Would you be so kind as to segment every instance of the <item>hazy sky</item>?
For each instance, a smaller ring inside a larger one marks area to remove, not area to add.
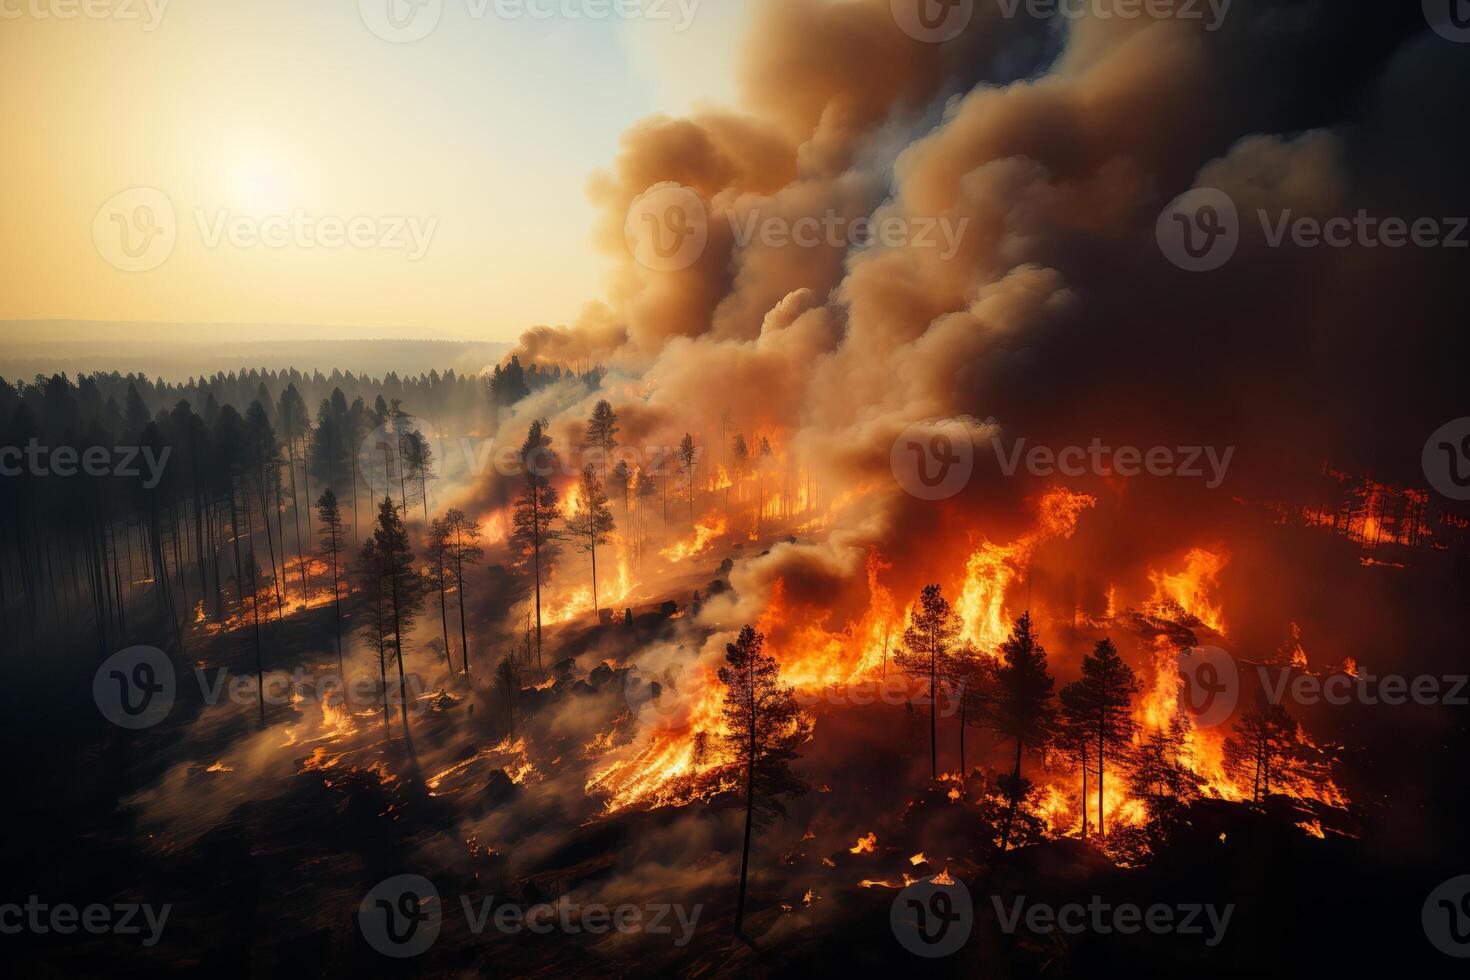
[[[0,164],[0,320],[74,319],[188,323],[334,324],[361,327],[366,336],[422,334],[493,340],[509,339],[531,324],[564,322],[600,291],[604,263],[589,244],[593,213],[584,193],[589,173],[611,164],[622,130],[647,114],[733,100],[731,67],[743,16],[736,0],[0,0],[0,114],[8,131]],[[590,16],[623,5],[644,17]],[[144,340],[169,335],[131,328]]]

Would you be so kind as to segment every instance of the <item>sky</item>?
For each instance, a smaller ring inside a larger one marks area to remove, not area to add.
[[[529,326],[572,321],[583,304],[602,295],[609,262],[592,246],[593,209],[585,195],[589,175],[613,162],[622,132],[641,117],[734,101],[732,64],[744,18],[740,0],[617,0],[638,17],[592,16],[616,9],[612,0],[89,0],[49,0],[0,0],[0,111],[10,134],[0,158],[0,321],[122,321],[136,340],[173,339],[185,324],[303,325],[293,337],[342,336],[344,327],[349,335],[511,340]],[[4,338],[66,340],[68,325],[12,323]]]

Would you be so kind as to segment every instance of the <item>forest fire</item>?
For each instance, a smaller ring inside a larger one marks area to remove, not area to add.
[[[680,540],[660,550],[660,555],[670,562],[679,562],[705,552],[715,540],[726,534],[726,522],[722,517],[705,518],[696,525],[693,535],[687,539]]]
[[[1429,978],[1470,953],[1470,876],[1463,865],[1465,581],[1470,577],[1470,419],[1463,415],[1463,113],[1468,27],[1446,4],[1346,5],[1294,0],[1153,4],[1136,18],[1089,3],[1008,6],[943,0],[742,0],[524,17],[420,1],[367,0],[326,12],[190,9],[161,30],[74,29],[34,7],[6,25],[4,64],[43,83],[8,101],[20,140],[1,160],[13,237],[0,363],[0,613],[15,756],[0,848],[16,903],[0,907],[10,972],[31,975],[561,976],[566,973],[700,977],[841,975],[1086,976],[1125,964],[1140,977],[1336,976],[1354,968]],[[157,928],[145,937],[116,927],[126,906]],[[115,108],[142,105],[121,149]]]
[[[1080,512],[1095,505],[1095,499],[1087,495],[1056,489],[1047,492],[1039,502],[1037,528],[1009,545],[998,545],[986,540],[968,558],[956,608],[964,627],[964,639],[982,651],[993,651],[1011,629],[1006,607],[1007,592],[1024,574],[1032,553],[1037,545],[1053,537],[1068,538],[1073,534]]]
[[[1220,609],[1210,603],[1209,596],[1217,588],[1220,573],[1228,562],[1228,556],[1200,548],[1193,548],[1185,556],[1185,570],[1174,574],[1151,571],[1149,575],[1154,591],[1147,608],[1152,612],[1161,613],[1167,617],[1170,611],[1178,610],[1221,636],[1226,634],[1225,620]]]

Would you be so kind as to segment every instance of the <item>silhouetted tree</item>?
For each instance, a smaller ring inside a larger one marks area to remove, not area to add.
[[[446,661],[452,672],[452,653],[447,632],[447,619],[446,584],[449,568],[450,531],[444,519],[435,518],[430,522],[425,553],[431,578],[438,593],[441,610],[441,628],[445,651]]]
[[[722,736],[745,782],[746,818],[735,926],[736,935],[746,941],[743,930],[752,830],[786,813],[782,798],[799,796],[806,788],[792,772],[789,765],[797,756],[796,750],[811,734],[811,722],[797,704],[793,687],[782,684],[777,659],[763,652],[764,635],[747,626],[743,627],[736,643],[727,645],[725,665],[718,669],[718,678],[726,688],[722,710],[724,726]]]
[[[1009,779],[1009,806],[1002,838],[1002,849],[1009,847],[1011,826],[1014,821],[1015,812],[1026,792],[1026,784],[1022,778],[1022,760],[1025,747],[1042,748],[1052,730],[1054,715],[1053,692],[1054,681],[1049,672],[1046,653],[1034,629],[1029,611],[1016,620],[1008,639],[1000,645],[1001,662],[996,671],[996,698],[990,712],[989,725],[997,734],[1015,739],[1015,758],[1013,771]]]
[[[624,518],[623,525],[625,530],[629,524],[629,496],[632,478],[626,461],[620,459],[612,469],[607,488],[610,497],[614,496],[621,500]]]
[[[966,749],[966,730],[984,719],[995,698],[995,662],[968,644],[961,644],[953,649],[941,664],[943,681],[958,704],[960,774],[962,787],[967,776]]]
[[[307,601],[309,588],[307,561],[302,548],[300,502],[297,492],[296,470],[298,445],[303,445],[307,442],[310,423],[305,404],[293,382],[282,391],[277,408],[277,416],[280,428],[280,435],[287,453],[294,528],[297,543],[303,602]],[[310,509],[308,505],[308,523],[310,519]]]
[[[937,687],[939,678],[949,669],[947,662],[950,649],[961,630],[960,622],[938,584],[924,586],[918,601],[911,611],[909,623],[903,635],[903,647],[893,657],[897,666],[911,675],[927,676],[929,683],[930,717],[931,778],[937,778]]]
[[[697,458],[697,451],[691,434],[686,433],[683,437],[677,451],[677,457],[685,473],[689,510],[691,526],[694,522],[694,468]]]
[[[554,470],[556,457],[550,448],[550,438],[545,431],[546,421],[542,419],[532,422],[519,452],[527,484],[514,506],[510,543],[513,565],[534,586],[536,651],[538,673],[543,671],[541,652],[542,636],[541,592],[559,555],[557,522],[559,497],[549,477]]]
[[[469,671],[469,660],[465,611],[464,568],[478,564],[484,555],[479,542],[482,526],[458,508],[452,508],[446,513],[445,524],[447,535],[447,560],[454,573],[459,607],[459,616],[461,631],[463,672],[467,675]]]
[[[385,728],[391,728],[391,715],[389,709],[386,667],[390,637],[393,633],[388,611],[389,586],[385,563],[379,549],[376,535],[369,535],[362,545],[357,569],[363,585],[354,592],[361,607],[360,631],[376,651],[379,665]]]
[[[427,501],[427,481],[436,477],[433,466],[436,460],[426,437],[416,428],[411,428],[402,433],[400,442],[403,471],[413,489],[414,493],[422,502],[425,522],[429,521]]]
[[[1093,651],[1083,657],[1081,679],[1065,686],[1059,694],[1062,729],[1072,735],[1086,734],[1090,741],[1089,752],[1097,768],[1098,810],[1098,835],[1106,834],[1104,804],[1106,765],[1109,758],[1124,753],[1131,743],[1135,726],[1131,714],[1132,699],[1140,689],[1133,671],[1122,659],[1109,638],[1097,641]],[[1083,765],[1083,836],[1087,837],[1087,768]]]
[[[1143,802],[1156,833],[1166,833],[1184,806],[1197,797],[1203,784],[1202,778],[1194,771],[1188,745],[1190,722],[1181,706],[1173,714],[1164,728],[1151,732],[1134,751],[1130,780],[1131,789]]]
[[[515,725],[516,701],[522,686],[522,674],[521,665],[516,653],[513,649],[501,659],[494,670],[495,684],[505,701],[507,722],[506,727],[508,734],[514,735]]]
[[[1233,723],[1233,734],[1225,740],[1226,769],[1239,779],[1248,780],[1252,783],[1252,803],[1261,803],[1271,794],[1273,779],[1279,783],[1296,769],[1299,725],[1280,703],[1270,701],[1262,692],[1258,691],[1253,706]]]
[[[399,506],[394,504],[391,497],[386,496],[379,506],[377,524],[373,535],[380,576],[387,586],[388,610],[399,676],[400,706],[406,733],[408,728],[406,681],[403,654],[403,644],[406,632],[411,629],[417,615],[422,609],[424,597],[423,580],[414,572],[413,555]]]
[[[605,483],[608,478],[607,457],[618,444],[616,437],[619,430],[617,415],[608,401],[604,399],[597,402],[586,424],[585,437],[586,446],[597,451],[601,460],[602,479]]]
[[[327,554],[333,582],[335,624],[339,673],[345,685],[345,670],[343,665],[341,599],[341,575],[339,559],[344,543],[344,530],[336,496],[330,487],[323,491],[318,500],[318,514],[321,527],[322,544]]]

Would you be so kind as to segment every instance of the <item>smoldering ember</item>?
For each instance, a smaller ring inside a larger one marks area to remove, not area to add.
[[[692,0],[688,2],[107,4],[0,1],[0,100],[12,133],[0,162],[0,706],[8,764],[0,828],[0,957],[13,977],[787,977],[1460,977],[1470,956],[1470,665],[1470,424],[1463,280],[1470,34],[1458,3]]]

